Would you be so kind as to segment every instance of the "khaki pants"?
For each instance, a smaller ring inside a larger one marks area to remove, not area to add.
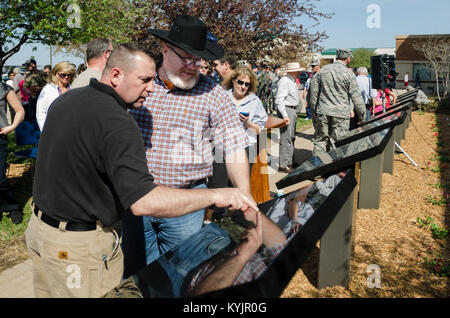
[[[97,230],[77,232],[64,230],[65,224],[58,229],[52,227],[44,223],[33,213],[25,234],[28,252],[33,264],[33,283],[36,297],[101,297],[121,283],[123,272],[123,257],[119,237],[113,228],[102,228],[98,223]]]

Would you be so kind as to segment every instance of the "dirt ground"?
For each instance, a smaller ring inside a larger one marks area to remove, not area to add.
[[[354,250],[350,266],[350,287],[330,287],[318,290],[317,283],[318,249],[314,251],[302,268],[298,271],[282,294],[282,298],[310,298],[325,297],[348,298],[368,297],[411,298],[449,297],[449,278],[435,275],[425,266],[423,256],[431,258],[434,252],[442,255],[448,271],[449,255],[449,236],[443,239],[433,237],[429,227],[420,227],[416,218],[432,217],[439,228],[448,229],[450,204],[448,197],[450,190],[450,162],[448,162],[450,146],[450,115],[414,112],[409,127],[406,131],[406,139],[401,142],[401,148],[420,166],[416,167],[402,153],[395,154],[393,175],[383,173],[380,209],[356,209],[356,224],[354,236]],[[367,282],[373,272],[368,265],[377,264],[380,269],[380,288],[369,288]],[[440,161],[436,158],[439,153]]]

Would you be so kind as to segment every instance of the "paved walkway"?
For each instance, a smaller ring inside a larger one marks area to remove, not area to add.
[[[32,285],[31,260],[29,259],[0,273],[0,298],[33,298],[35,297]],[[297,163],[301,163],[311,157],[312,145],[311,138],[313,137],[314,129],[310,128],[302,132],[297,132],[297,135],[295,143],[295,156]],[[276,182],[286,175],[285,173],[280,173],[269,166],[269,176],[270,190],[275,197],[277,190],[275,184]],[[278,155],[278,149],[275,144],[272,140],[268,150],[272,160],[276,160]],[[304,183],[300,183],[284,189],[285,193],[293,191],[303,186]],[[275,130],[274,135],[278,135],[278,130]]]

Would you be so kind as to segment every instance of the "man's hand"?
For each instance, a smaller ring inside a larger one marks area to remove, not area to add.
[[[216,189],[208,189],[214,192],[214,204],[218,207],[227,207],[232,210],[240,210],[245,211],[249,209],[254,209],[255,211],[259,211],[257,206],[253,198],[247,196],[240,190],[236,188],[220,188]]]
[[[253,255],[254,255],[263,242],[262,229],[262,224],[260,212],[256,212],[256,221],[255,225],[251,224],[247,230],[247,231],[243,233],[243,236],[241,241],[237,248],[237,253],[240,258],[246,261]]]
[[[286,125],[289,126],[290,125],[290,121],[288,117],[282,119],[286,120]]]

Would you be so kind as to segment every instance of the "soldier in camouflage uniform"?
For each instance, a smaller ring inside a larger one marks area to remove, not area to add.
[[[271,87],[272,81],[270,72],[269,68],[265,65],[262,65],[261,68],[262,68],[262,72],[258,77],[258,87],[256,95],[260,98],[261,101],[266,112],[269,113],[271,109],[270,110],[271,96]]]
[[[36,108],[37,100],[42,89],[47,83],[48,76],[46,72],[42,71],[37,71],[35,72],[31,72],[25,75],[23,88],[30,94],[30,98],[28,104],[24,105],[25,113],[25,121],[31,121],[36,120]]]
[[[337,52],[337,59],[335,63],[327,65],[319,71],[311,82],[310,89],[310,97],[309,101],[313,112],[317,115],[316,122],[317,131],[314,143],[313,156],[317,155],[335,148],[335,142],[349,131],[350,118],[354,113],[351,108],[352,103],[360,121],[365,118],[366,109],[355,75],[347,67],[353,56],[350,49],[339,49]]]

